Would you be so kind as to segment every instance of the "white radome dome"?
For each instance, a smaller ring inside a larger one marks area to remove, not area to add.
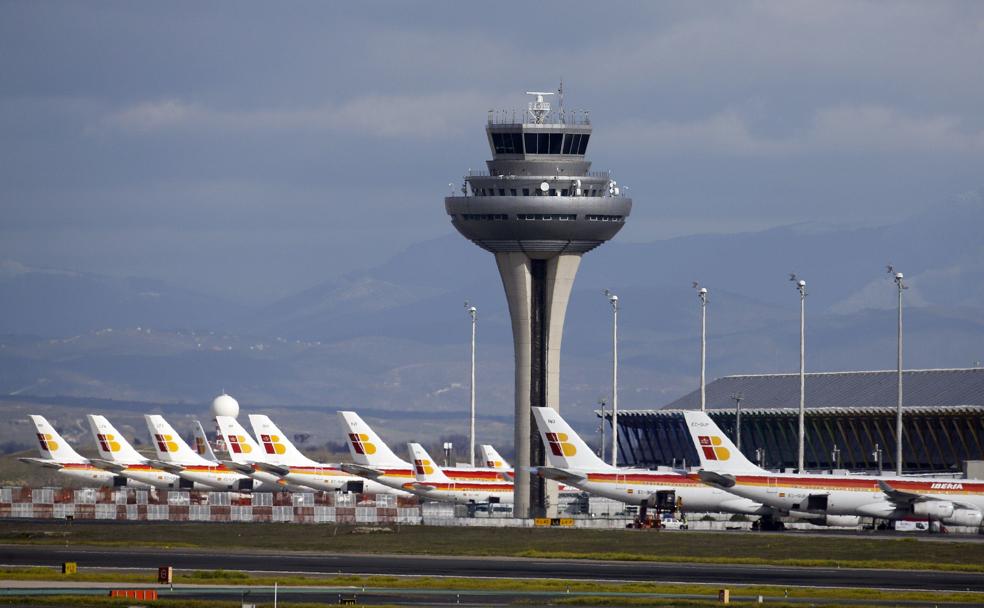
[[[223,394],[215,398],[212,403],[212,412],[214,416],[227,416],[237,418],[240,410],[239,403],[232,397],[224,393]]]

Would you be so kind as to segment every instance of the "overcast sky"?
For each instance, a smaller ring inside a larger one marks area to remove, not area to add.
[[[526,89],[552,90],[564,78],[567,106],[590,109],[596,131],[588,154],[597,169],[613,169],[636,203],[620,241],[641,241],[700,232],[733,232],[796,222],[883,223],[984,185],[984,2],[782,2],[741,3],[509,2],[484,3],[0,2],[0,259],[110,274],[154,277],[252,302],[267,302],[352,269],[365,268],[412,243],[452,232],[442,206],[448,184],[489,157],[482,130],[489,107],[522,108]]]

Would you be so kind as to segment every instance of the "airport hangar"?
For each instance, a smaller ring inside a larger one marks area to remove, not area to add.
[[[878,472],[878,450],[883,471],[895,471],[895,429],[897,394],[897,371],[852,371],[805,374],[805,457],[808,470],[842,469]],[[905,370],[903,377],[904,472],[908,473],[963,473],[966,462],[984,460],[984,368]],[[725,376],[706,386],[706,409],[714,421],[734,440],[736,424],[736,397],[741,395],[741,451],[767,469],[795,469],[797,461],[797,437],[799,402],[799,373]],[[699,409],[699,389],[658,409],[618,411],[620,464],[645,468],[698,463],[697,453],[686,430],[681,411]]]

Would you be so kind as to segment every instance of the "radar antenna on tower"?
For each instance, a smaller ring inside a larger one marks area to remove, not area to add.
[[[549,113],[551,108],[550,103],[544,100],[545,96],[555,95],[553,92],[527,92],[526,94],[536,96],[536,101],[529,102],[528,107],[528,114],[535,124],[543,124],[545,119]]]

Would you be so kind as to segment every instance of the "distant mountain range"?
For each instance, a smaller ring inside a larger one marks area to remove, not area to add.
[[[512,348],[505,299],[492,256],[454,234],[415,245],[370,271],[323,283],[262,308],[248,308],[157,281],[29,268],[10,261],[0,266],[0,393],[203,403],[224,387],[246,404],[362,407],[390,411],[463,411],[466,405],[468,319],[463,304],[466,299],[479,307],[479,404],[490,416],[509,416],[512,406]],[[890,262],[906,274],[906,367],[967,367],[984,357],[984,195],[979,191],[944,202],[921,214],[875,227],[850,228],[804,224],[738,234],[707,234],[641,243],[612,242],[585,256],[570,305],[565,330],[562,401],[577,424],[592,426],[590,410],[610,386],[610,310],[600,291],[608,287],[621,298],[622,407],[659,407],[696,386],[698,303],[690,282],[697,280],[710,289],[708,375],[795,370],[798,363],[798,296],[787,275],[793,271],[808,281],[808,367],[812,370],[882,369],[894,367],[896,290],[884,266]]]

